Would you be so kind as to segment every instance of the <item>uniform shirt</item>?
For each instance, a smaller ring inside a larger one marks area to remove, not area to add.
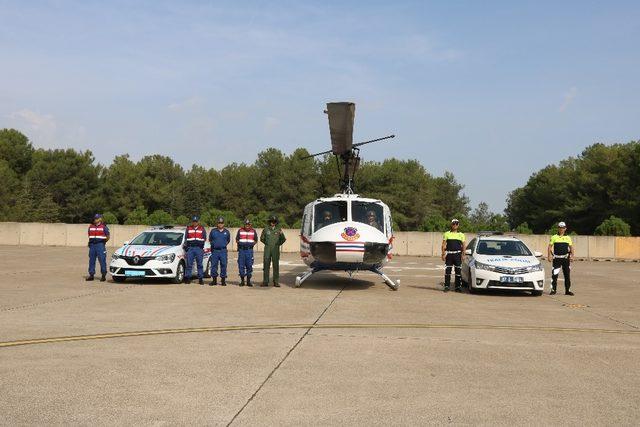
[[[553,246],[553,255],[565,255],[569,254],[570,250],[569,249],[572,245],[572,240],[570,236],[566,235],[560,235],[556,234],[551,237],[549,244]]]
[[[271,249],[276,249],[286,241],[286,237],[282,231],[279,227],[272,228],[267,226],[262,232],[260,240],[265,246]]]
[[[200,225],[194,227],[190,225],[186,227],[185,234],[185,245],[188,247],[198,247],[203,248],[205,244],[206,238],[206,231],[204,227]]]
[[[89,243],[93,244],[96,243],[104,243],[110,235],[110,232],[106,224],[102,223],[97,225],[93,224],[89,225],[88,229],[88,233]]]
[[[226,248],[230,241],[230,233],[228,229],[224,228],[220,230],[217,228],[213,228],[210,233],[209,238],[211,245],[212,249],[226,249]]]
[[[448,231],[443,234],[443,241],[446,241],[446,251],[462,251],[463,243],[465,241],[465,237],[464,233],[458,232]]]
[[[257,242],[258,238],[257,233],[255,229],[251,228],[247,231],[244,227],[238,230],[236,237],[236,242],[239,247],[249,247],[253,248],[253,247]]]

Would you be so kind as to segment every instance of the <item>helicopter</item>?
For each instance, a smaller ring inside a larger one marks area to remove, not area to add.
[[[321,271],[346,271],[350,276],[359,271],[368,271],[378,274],[392,290],[399,290],[400,280],[394,281],[382,272],[382,267],[390,260],[394,237],[393,233],[391,212],[388,206],[379,199],[361,197],[355,193],[355,175],[360,163],[360,146],[367,144],[392,139],[396,135],[391,135],[353,144],[353,129],[355,114],[355,104],[350,102],[333,102],[328,104],[325,112],[328,116],[332,149],[303,157],[310,158],[333,153],[337,161],[341,193],[328,197],[319,198],[307,204],[304,209],[300,237],[300,255],[303,261],[310,269],[295,278],[295,287],[300,287],[302,283],[314,274]]]

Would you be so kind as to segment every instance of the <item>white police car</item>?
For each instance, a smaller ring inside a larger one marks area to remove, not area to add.
[[[184,228],[175,228],[171,226],[161,226],[152,228],[141,233],[115,251],[111,258],[109,270],[114,281],[122,282],[129,278],[157,278],[169,278],[175,283],[181,283],[184,277],[186,262],[186,252],[183,248]],[[206,242],[203,263],[206,278],[210,270],[210,244]],[[196,265],[194,261],[192,277],[197,277]]]
[[[466,251],[466,257],[462,265],[462,280],[467,284],[470,294],[482,289],[495,289],[529,291],[536,296],[542,295],[544,287],[544,269],[539,259],[543,255],[539,252],[532,252],[525,243],[514,236],[505,236],[497,234],[481,234],[469,242]]]

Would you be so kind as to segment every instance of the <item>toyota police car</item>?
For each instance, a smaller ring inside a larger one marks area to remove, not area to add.
[[[486,233],[488,234],[480,234],[469,243],[465,252],[467,256],[464,260],[462,266],[462,280],[467,284],[470,294],[482,289],[502,289],[524,291],[528,291],[537,296],[542,295],[544,287],[544,269],[539,259],[543,255],[539,252],[532,252],[525,243],[514,236]]]
[[[180,228],[175,228],[171,226],[158,226],[142,232],[112,254],[109,270],[114,281],[122,282],[129,278],[169,278],[175,283],[181,283],[184,277],[186,262],[186,251],[182,248],[185,231],[184,227]],[[210,244],[206,241],[204,252],[203,263],[205,277],[210,273]],[[195,261],[193,267],[193,277],[197,277]]]

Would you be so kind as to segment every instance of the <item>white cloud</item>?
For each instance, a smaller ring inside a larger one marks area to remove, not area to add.
[[[578,91],[576,87],[571,87],[563,96],[563,101],[559,108],[558,112],[564,112],[569,106],[573,101],[576,98]]]
[[[279,126],[280,122],[281,121],[277,118],[273,117],[266,117],[264,121],[264,129],[267,133]]]
[[[41,142],[47,145],[53,142],[58,128],[58,124],[53,116],[49,114],[43,114],[27,109],[23,109],[11,113],[7,116],[15,127],[27,134],[30,139]]]
[[[174,112],[181,112],[186,110],[195,109],[199,108],[202,105],[203,101],[199,96],[193,96],[177,102],[171,104],[167,106],[167,109]]]

